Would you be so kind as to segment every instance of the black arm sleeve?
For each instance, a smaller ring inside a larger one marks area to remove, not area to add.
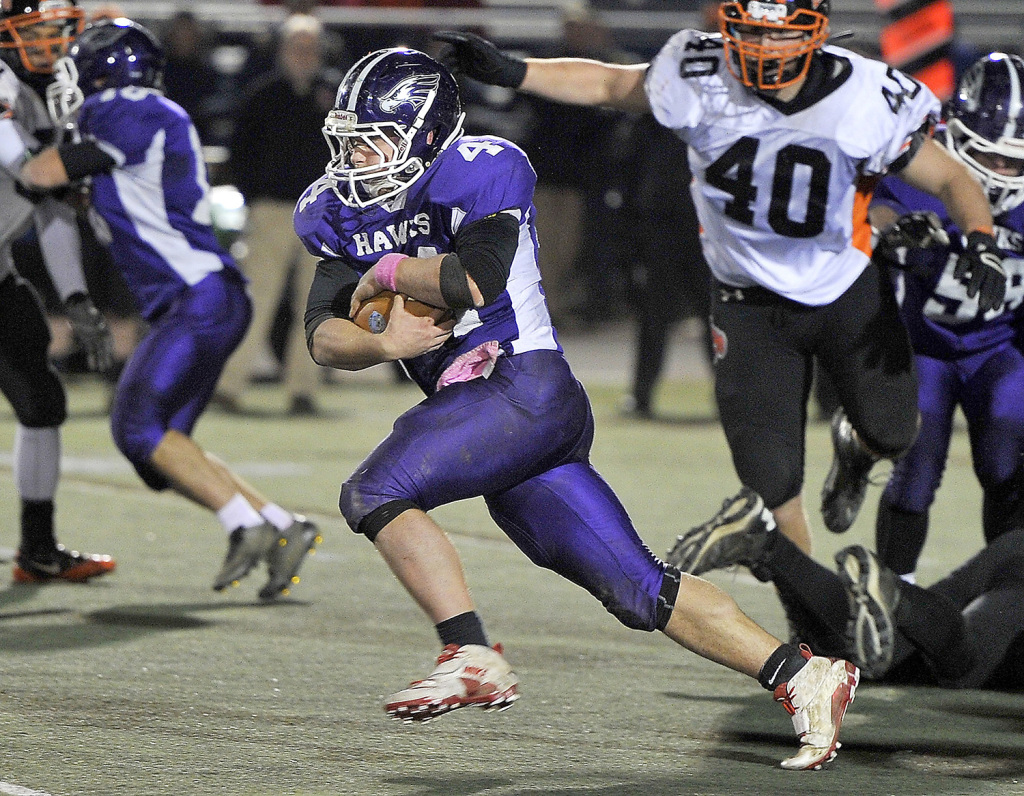
[[[92,141],[85,141],[78,143],[69,143],[60,145],[57,150],[58,154],[71,181],[75,181],[95,173],[108,171],[116,165],[115,159]]]
[[[359,274],[341,259],[325,260],[318,261],[315,275],[309,292],[304,318],[305,331],[308,349],[312,352],[313,335],[320,324],[328,319],[338,317],[348,319],[351,297],[360,278]]]
[[[485,304],[492,303],[505,288],[510,272],[513,259],[518,248],[519,232],[519,221],[509,213],[500,212],[469,224],[458,232],[455,238],[455,251],[462,266],[480,290]]]

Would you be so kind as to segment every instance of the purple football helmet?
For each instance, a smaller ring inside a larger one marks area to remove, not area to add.
[[[154,34],[140,24],[125,18],[99,20],[86,26],[68,51],[68,57],[76,64],[78,84],[86,96],[105,88],[132,86],[161,88],[165,61],[164,51]]]
[[[342,203],[354,207],[367,207],[401,193],[417,181],[441,152],[462,135],[463,114],[457,84],[448,69],[428,55],[412,49],[392,48],[369,53],[353,65],[341,82],[333,109],[328,114],[322,130],[333,153],[325,171]],[[355,166],[351,156],[357,147],[376,153],[380,162],[372,165]]]
[[[987,192],[993,212],[997,214],[1008,212],[1024,202],[1024,59],[1018,56],[995,52],[980,59],[965,73],[947,107],[947,125],[946,142],[951,153],[965,164],[978,178]],[[1016,165],[1016,175],[1000,174],[991,167],[992,159],[1001,160],[1006,167]],[[978,155],[982,156],[984,163],[978,160]]]
[[[142,25],[125,18],[104,18],[85,27],[75,40],[65,56],[55,64],[53,82],[45,89],[50,116],[58,126],[64,126],[74,117],[86,97],[104,89],[136,86],[161,89],[165,57],[162,47],[154,35]]]

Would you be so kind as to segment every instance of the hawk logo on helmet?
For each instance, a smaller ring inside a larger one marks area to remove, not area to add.
[[[418,109],[431,100],[440,83],[440,76],[436,74],[423,74],[412,76],[398,83],[388,92],[379,99],[378,104],[382,111],[392,114],[404,105],[408,105],[413,110]]]
[[[985,74],[983,70],[977,69],[967,71],[962,79],[959,90],[960,97],[963,103],[965,110],[972,113],[979,109],[981,102],[981,96]]]

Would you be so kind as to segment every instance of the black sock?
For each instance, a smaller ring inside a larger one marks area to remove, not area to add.
[[[471,644],[490,647],[482,623],[476,611],[470,611],[452,617],[437,624],[436,629],[443,646],[454,644],[460,646]]]
[[[758,681],[766,690],[773,691],[780,684],[788,682],[805,664],[807,660],[801,652],[799,645],[788,643],[783,644],[772,653],[762,667],[757,676]]]
[[[21,549],[25,554],[42,553],[48,553],[54,550],[56,543],[53,526],[54,506],[53,501],[35,501],[23,499],[21,513]]]
[[[964,676],[973,666],[975,654],[961,613],[953,602],[943,595],[911,584],[901,583],[899,587],[899,602],[892,615],[898,628],[922,653],[940,677],[951,680]]]

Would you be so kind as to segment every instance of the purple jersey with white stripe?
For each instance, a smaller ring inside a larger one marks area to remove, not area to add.
[[[962,236],[940,201],[908,185],[896,177],[885,177],[877,188],[872,201],[892,207],[900,216],[915,211],[932,211],[938,215],[950,237],[950,246],[908,251],[903,257],[908,269],[895,273],[897,294],[903,319],[909,330],[915,352],[939,359],[951,359],[986,350],[1013,339],[1024,314],[1024,205],[995,218],[995,236],[1004,254],[1003,264],[1008,274],[1007,293],[1002,306],[979,315],[977,298],[968,298],[965,284],[952,276],[957,259],[963,248]]]
[[[411,376],[429,395],[439,376],[455,357],[490,340],[497,341],[504,356],[536,350],[560,350],[546,305],[537,262],[538,247],[532,198],[537,177],[525,154],[514,144],[493,136],[465,136],[441,153],[424,175],[414,185],[393,200],[361,209],[348,207],[339,200],[326,176],[311,185],[299,200],[295,214],[295,230],[310,253],[331,260],[338,260],[362,275],[384,255],[395,252],[422,258],[454,251],[455,234],[466,225],[503,211],[519,220],[519,242],[505,290],[486,307],[461,312],[452,338],[439,350],[405,362]]]
[[[211,272],[237,268],[231,257],[220,246],[213,231],[207,177],[198,136],[185,110],[153,89],[134,86],[107,90],[87,97],[78,116],[82,137],[93,140],[117,162],[115,170],[93,176],[92,203],[111,230],[111,255],[136,299],[141,313],[147,320],[160,316],[185,289],[198,283]]]

